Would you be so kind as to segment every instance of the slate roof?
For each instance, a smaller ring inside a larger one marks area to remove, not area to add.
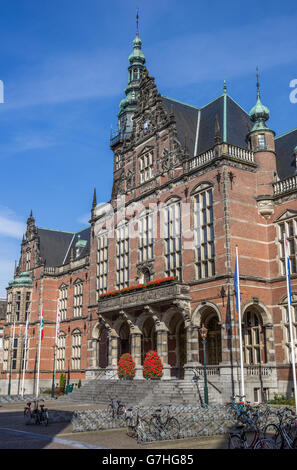
[[[48,229],[37,227],[37,231],[39,239],[39,244],[40,256],[46,261],[44,265],[54,267],[69,263],[72,249],[74,253],[74,259],[78,259],[83,257],[89,254],[90,244],[90,227],[84,229],[79,232],[66,232]],[[86,240],[87,244],[86,246],[77,258],[75,256],[75,244],[78,240],[78,234],[81,240]]]
[[[296,174],[296,158],[294,154],[294,149],[297,145],[297,128],[287,133],[282,135],[275,138],[275,144],[277,159],[276,158],[278,175],[280,179]]]
[[[247,136],[253,125],[253,124],[248,114],[227,94],[223,94],[208,104],[200,108],[181,103],[170,98],[162,96],[163,103],[168,112],[172,110],[175,116],[177,129],[177,137],[183,148],[185,140],[185,133],[188,137],[187,140],[190,157],[196,155],[200,154],[214,146],[216,114],[218,117],[222,139],[231,144],[246,148],[248,147]]]
[[[226,92],[209,103],[200,108],[186,104],[164,96],[162,96],[162,100],[165,107],[169,114],[172,110],[176,118],[177,138],[184,149],[185,137],[187,133],[187,142],[190,157],[198,155],[208,150],[214,146],[216,114],[218,118],[222,140],[231,144],[244,148],[248,148],[248,143],[247,136],[253,127],[253,123],[245,109],[244,111]],[[294,153],[294,149],[297,144],[297,128],[276,138],[275,142],[277,158],[277,169],[279,178],[283,179],[296,173],[296,159]]]

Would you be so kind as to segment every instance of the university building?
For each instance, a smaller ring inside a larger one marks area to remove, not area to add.
[[[240,367],[239,324],[234,292],[234,274],[236,246],[239,256],[244,374],[247,399],[255,403],[272,397],[274,393],[293,394],[283,236],[287,235],[291,268],[292,297],[294,309],[294,342],[297,338],[297,267],[296,263],[297,235],[297,128],[278,137],[269,126],[269,109],[261,102],[259,82],[255,94],[255,104],[248,113],[229,96],[225,83],[222,94],[204,106],[189,105],[161,95],[153,78],[148,72],[138,31],[129,60],[128,85],[118,113],[118,129],[111,134],[110,145],[114,155],[113,182],[110,201],[98,206],[94,190],[89,227],[76,233],[39,228],[31,211],[22,243],[20,260],[7,290],[7,308],[3,337],[2,389],[10,385],[13,393],[20,393],[23,373],[25,365],[25,393],[35,392],[38,378],[41,390],[51,387],[55,354],[56,383],[62,371],[70,382],[107,379],[117,380],[117,362],[122,353],[130,352],[136,364],[136,380],[143,380],[143,362],[146,351],[157,350],[163,362],[163,380],[192,380],[194,366],[203,379],[204,358],[200,330],[203,324],[207,329],[206,350],[207,373],[212,401],[228,402],[231,395],[240,391]],[[45,323],[39,365],[38,360],[40,319]],[[27,351],[23,348],[27,317],[29,321]],[[60,316],[60,330],[55,349],[57,312]]]

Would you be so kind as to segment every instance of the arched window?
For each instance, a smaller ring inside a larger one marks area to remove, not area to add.
[[[81,367],[81,340],[82,336],[80,331],[79,330],[75,330],[72,334],[72,351],[71,360],[72,370],[79,370]]]
[[[57,337],[57,342],[56,361],[56,370],[61,371],[65,370],[65,361],[66,341],[66,334],[62,332],[60,332],[58,339]]]
[[[213,200],[213,191],[209,184],[202,184],[194,195],[194,216],[195,238],[195,252],[196,275],[197,279],[209,278],[215,275],[215,255],[214,232]]]
[[[262,322],[259,314],[253,310],[248,310],[244,315],[244,326],[243,330],[244,348],[244,358],[246,364],[259,364],[262,362],[266,362],[265,345],[265,341],[263,341],[263,335]]]

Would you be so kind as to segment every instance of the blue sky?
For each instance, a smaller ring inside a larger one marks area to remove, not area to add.
[[[93,190],[96,186],[98,202],[108,201],[111,193],[113,156],[109,146],[110,127],[116,128],[118,107],[127,83],[128,58],[135,35],[136,6],[140,11],[140,33],[150,75],[154,76],[161,94],[201,107],[222,93],[224,78],[227,82],[228,93],[247,111],[256,103],[255,70],[259,66],[262,102],[270,108],[270,126],[278,135],[297,127],[297,105],[290,102],[290,81],[297,78],[297,3],[293,1],[218,1],[206,2],[171,0],[127,1],[75,0],[0,0],[0,79],[4,84],[4,103],[0,105],[0,151],[1,173],[0,198],[0,297],[5,296],[7,283],[13,276],[14,261],[19,259],[21,238],[31,207],[38,226],[75,232],[85,227],[91,207]]]

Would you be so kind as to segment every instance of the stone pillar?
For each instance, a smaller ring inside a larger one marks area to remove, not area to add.
[[[115,330],[111,329],[110,331],[109,329],[109,339],[108,360],[108,367],[106,368],[106,372],[107,378],[119,379],[116,373],[117,372],[118,356],[118,336]]]
[[[142,334],[139,330],[134,332],[132,330],[131,337],[131,354],[133,359],[135,363],[135,379],[140,379],[140,380],[144,379],[143,374],[143,367],[141,363],[141,338]]]
[[[157,338],[157,351],[162,361],[163,367],[163,373],[162,380],[167,380],[171,378],[171,374],[170,371],[171,367],[168,363],[168,329],[164,323],[160,323],[156,328]]]
[[[186,339],[187,355],[187,362],[184,367],[184,376],[185,380],[192,380],[193,374],[192,369],[201,366],[198,355],[199,349],[199,335],[198,326],[190,324],[186,326],[186,333],[187,341]]]

